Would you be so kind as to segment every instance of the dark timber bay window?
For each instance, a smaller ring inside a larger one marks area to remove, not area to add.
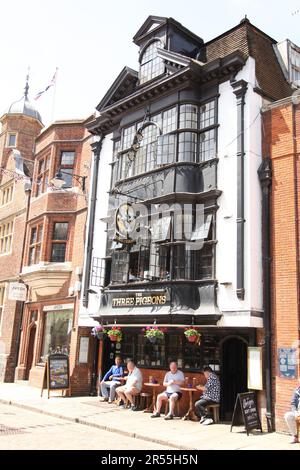
[[[66,253],[66,249],[68,236],[68,222],[54,222],[53,227],[53,232],[51,246],[51,262],[65,262]]]
[[[41,254],[42,239],[43,233],[43,224],[39,224],[34,227],[31,228],[30,239],[29,249],[28,264],[31,265],[37,264],[40,262]]]
[[[73,151],[63,151],[61,154],[60,164],[60,168],[62,172],[63,180],[64,178],[65,183],[62,188],[71,188],[73,185],[73,174],[75,159],[75,152]]]
[[[139,240],[125,250],[113,250],[112,255],[112,269],[111,282],[120,284],[145,281],[196,280],[210,279],[214,277],[214,249],[215,245],[214,234],[214,221],[213,214],[205,214],[202,218],[197,217],[195,213],[181,215],[179,214],[166,215],[152,222],[151,235],[149,240]]]
[[[121,145],[114,148],[114,157],[113,186],[116,181],[147,172],[159,167],[177,162],[186,162],[201,163],[217,157],[217,119],[216,106],[217,100],[213,99],[201,105],[187,103],[175,106],[149,117],[149,124],[141,130],[142,138],[139,143],[140,147],[132,158],[132,153],[130,159],[128,152],[132,146],[135,134],[145,123],[138,122],[123,129],[122,134]]]

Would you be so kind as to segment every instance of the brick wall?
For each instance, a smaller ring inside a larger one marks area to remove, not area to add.
[[[299,168],[300,128],[300,106],[298,105],[296,111],[295,122],[294,120],[292,102],[286,102],[273,107],[265,113],[263,118],[265,140],[263,149],[265,156],[270,156],[272,160],[273,175],[272,192],[272,223],[271,227],[272,237],[271,243],[272,249],[272,321],[273,343],[273,393],[276,429],[286,432],[286,426],[283,418],[284,414],[290,407],[290,402],[293,391],[297,384],[297,380],[280,378],[278,368],[278,347],[284,347],[289,348],[299,346],[299,308],[298,289],[300,280],[297,264],[297,246],[299,249],[299,239],[297,231],[297,222],[299,225],[299,214],[297,214],[297,203],[300,204]],[[296,139],[293,138],[294,126],[296,122]],[[298,180],[298,188],[296,184],[296,175]]]

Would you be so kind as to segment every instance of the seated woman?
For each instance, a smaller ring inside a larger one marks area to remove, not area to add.
[[[156,411],[151,417],[154,418],[160,417],[160,412],[163,402],[169,401],[169,414],[163,419],[168,420],[173,419],[174,415],[176,401],[180,399],[182,395],[180,387],[184,384],[184,376],[183,372],[179,370],[176,361],[172,361],[170,364],[170,371],[166,373],[165,378],[164,376],[163,386],[166,387],[166,391],[161,393],[157,396]]]
[[[115,356],[115,365],[111,367],[105,375],[100,383],[100,387],[102,398],[103,396],[103,401],[108,401],[106,402],[111,403],[114,401],[116,393],[116,389],[122,384],[118,379],[124,376],[124,368],[122,365],[122,360],[120,356]]]

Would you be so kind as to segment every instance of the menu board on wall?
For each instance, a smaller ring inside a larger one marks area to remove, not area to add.
[[[247,384],[249,390],[263,390],[262,369],[262,347],[248,347],[247,352],[247,359],[248,381],[248,386]]]
[[[296,378],[296,374],[297,352],[296,348],[278,348],[278,358],[279,376],[283,378],[287,378],[291,379]]]

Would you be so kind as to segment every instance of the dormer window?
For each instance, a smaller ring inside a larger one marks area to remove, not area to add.
[[[159,40],[155,40],[148,45],[141,53],[140,66],[140,85],[164,73],[165,68],[163,59],[159,58],[157,54],[157,47],[163,48],[163,43]]]

